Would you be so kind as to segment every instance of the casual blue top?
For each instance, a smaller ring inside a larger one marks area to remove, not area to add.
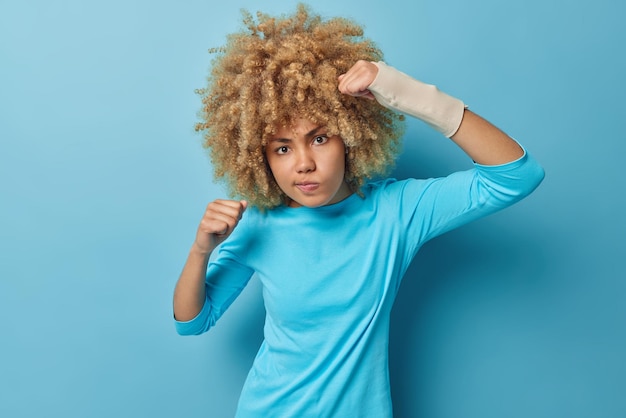
[[[354,194],[337,204],[316,208],[281,207],[264,212],[249,208],[233,233],[221,246],[216,259],[209,264],[206,281],[207,297],[202,311],[192,321],[175,323],[180,334],[199,334],[208,330],[220,317],[246,285],[253,273],[257,274],[262,286],[266,312],[264,339],[242,390],[236,417],[393,417],[388,372],[388,334],[391,309],[402,278],[418,249],[428,240],[447,231],[511,205],[533,191],[543,178],[543,169],[527,153],[520,160],[498,166],[481,166],[443,178],[422,180],[386,180],[366,185],[361,196]]]

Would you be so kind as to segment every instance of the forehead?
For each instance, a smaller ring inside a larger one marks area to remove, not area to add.
[[[270,138],[274,139],[277,138],[289,138],[293,136],[305,136],[315,131],[321,127],[320,125],[311,121],[307,119],[302,118],[298,118],[285,125],[278,125],[274,127],[273,132]]]

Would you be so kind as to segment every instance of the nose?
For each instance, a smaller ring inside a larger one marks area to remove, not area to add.
[[[315,161],[312,154],[311,155],[312,151],[308,149],[300,149],[296,154],[296,159],[295,166],[297,173],[307,173],[315,170]]]

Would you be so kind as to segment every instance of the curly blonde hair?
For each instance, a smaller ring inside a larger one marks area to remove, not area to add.
[[[281,127],[290,126],[296,118],[303,118],[326,128],[329,135],[340,135],[347,149],[345,180],[353,192],[357,192],[367,179],[386,173],[393,164],[399,149],[403,117],[373,101],[341,94],[338,90],[338,76],[346,72],[357,60],[380,61],[383,53],[370,40],[364,39],[362,26],[343,18],[323,19],[309,10],[307,6],[299,4],[294,14],[277,18],[258,12],[256,21],[249,12],[243,11],[244,30],[228,36],[226,46],[212,51],[216,54],[206,88],[197,90],[202,99],[201,122],[196,124],[196,130],[204,134],[204,147],[209,149],[216,179],[226,180],[232,196],[237,196],[262,209],[270,209],[286,202],[286,197],[275,181],[266,160],[264,148],[271,136]]]

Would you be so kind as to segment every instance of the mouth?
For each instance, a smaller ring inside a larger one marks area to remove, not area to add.
[[[303,183],[296,183],[296,187],[301,191],[304,193],[309,193],[313,192],[319,188],[319,183],[305,182],[301,182]]]

